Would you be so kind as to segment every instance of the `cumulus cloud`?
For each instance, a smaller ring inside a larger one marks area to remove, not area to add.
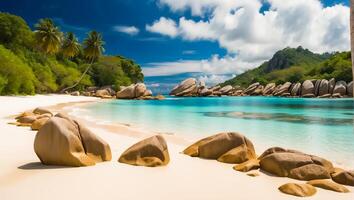
[[[196,70],[208,73],[217,74],[233,73],[237,74],[249,69],[256,67],[266,60],[270,59],[275,52],[286,47],[293,47],[302,46],[318,53],[349,50],[349,7],[339,4],[330,7],[326,7],[318,0],[266,0],[270,6],[269,10],[260,12],[265,0],[206,0],[202,1],[198,0],[159,0],[159,4],[165,6],[169,7],[172,12],[190,12],[192,16],[199,16],[188,19],[183,16],[176,22],[171,19],[161,17],[160,20],[154,22],[151,26],[146,26],[153,32],[174,37],[179,37],[184,40],[193,41],[202,40],[217,41],[221,47],[226,49],[228,53],[227,57],[221,58],[213,55],[210,59],[198,61],[179,61],[168,63],[155,63],[155,66],[162,68],[165,74],[170,74],[168,71],[176,73],[184,71],[180,69],[173,69],[180,67],[188,71],[194,71]]]
[[[168,18],[162,17],[158,20],[157,20],[150,25],[146,25],[146,30],[150,32],[157,33],[167,36],[172,37],[172,38],[177,36],[178,35],[178,31],[176,22],[173,20]]]
[[[203,75],[198,77],[198,80],[201,81],[205,82],[207,86],[211,87],[212,86],[217,85],[219,83],[225,82],[225,81],[230,79],[236,76],[234,75],[217,75],[214,74],[210,75]]]
[[[114,31],[127,34],[130,35],[136,35],[138,34],[140,30],[137,27],[133,26],[124,26],[116,25],[118,26],[114,26],[113,29]]]

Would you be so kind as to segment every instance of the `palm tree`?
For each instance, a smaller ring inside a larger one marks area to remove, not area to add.
[[[80,44],[79,44],[77,39],[73,33],[72,32],[68,32],[70,33],[67,33],[62,46],[62,53],[65,57],[70,58],[72,58],[76,56],[80,51]]]
[[[353,78],[354,80],[354,0],[350,0],[350,24],[351,40],[351,52],[352,64],[352,68]],[[354,86],[353,89],[354,91]]]
[[[42,51],[47,54],[56,54],[60,50],[62,39],[62,34],[57,26],[55,26],[52,20],[47,18],[43,19],[40,19],[38,23],[38,24],[35,25],[36,30],[35,31],[35,39],[38,49]]]
[[[104,42],[101,34],[95,31],[91,31],[88,35],[88,37],[84,40],[83,45],[83,52],[84,56],[89,62],[89,64],[77,82],[73,85],[62,90],[62,92],[64,92],[75,87],[79,84],[90,68],[95,61],[97,61],[104,51],[103,44],[104,46]]]

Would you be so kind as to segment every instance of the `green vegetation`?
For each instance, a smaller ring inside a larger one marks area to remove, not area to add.
[[[33,32],[22,18],[11,14],[0,12],[0,95],[11,95],[60,92],[65,88],[70,88],[74,90],[82,90],[86,87],[91,86],[98,86],[113,85],[117,87],[139,82],[143,81],[144,78],[140,66],[131,61],[120,56],[101,56],[104,43],[100,34],[94,31],[90,32],[82,47],[73,33],[62,33],[58,27],[49,19],[41,19],[36,26],[36,30]]]
[[[264,85],[273,82],[279,84],[289,81],[290,82],[302,82],[308,79],[327,79],[334,78],[337,80],[343,80],[348,82],[352,81],[350,52],[337,53],[331,54],[326,53],[321,55],[313,53],[309,50],[300,47],[296,48],[287,48],[276,53],[271,60],[262,64],[260,67],[248,71],[220,85],[238,85],[244,87],[246,87],[253,83],[258,82]]]

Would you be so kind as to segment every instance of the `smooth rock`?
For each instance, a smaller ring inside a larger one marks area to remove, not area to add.
[[[334,78],[333,78],[329,80],[329,94],[333,94],[333,92],[336,82]]]
[[[347,86],[346,82],[342,81],[338,81],[335,86],[333,92],[333,94],[340,94],[341,96],[345,96],[347,93]]]
[[[126,150],[120,157],[118,161],[122,163],[139,166],[153,167],[167,165],[170,160],[168,149],[165,139],[161,136],[157,135],[143,140],[135,144]]]
[[[49,115],[53,116],[52,112],[49,110],[45,108],[39,107],[38,107],[32,111],[34,112],[32,113],[40,115],[45,114],[51,114]]]
[[[251,177],[256,177],[261,175],[257,172],[251,172],[246,174]]]
[[[252,84],[245,90],[244,89],[244,93],[248,95],[252,94],[260,85],[261,84],[257,82]]]
[[[307,184],[288,183],[287,183],[279,187],[278,189],[282,192],[286,194],[302,197],[306,197],[313,196],[316,192],[317,191],[316,188],[311,185]]]
[[[140,98],[138,97],[144,96],[145,93],[147,89],[145,85],[146,84],[140,83],[139,83],[135,85],[135,98]]]
[[[212,94],[213,92],[213,91],[206,88],[203,89],[198,93],[202,96],[208,96]]]
[[[243,144],[239,146],[230,150],[221,156],[217,159],[219,162],[235,164],[238,164],[243,163],[251,159],[255,159],[256,157],[255,152],[253,148],[247,148],[249,147],[245,145],[247,144]]]
[[[31,125],[31,129],[34,130],[38,130],[51,118],[49,117],[43,117],[41,118],[40,118],[34,121]]]
[[[200,140],[190,146],[183,151],[184,154],[194,157],[199,157],[209,159],[217,159],[223,155],[226,157],[224,154],[237,147],[244,145],[251,151],[255,152],[254,147],[251,141],[241,134],[237,133],[229,132],[231,133],[222,133],[211,136]]]
[[[316,80],[315,84],[313,85],[315,86],[314,95],[317,96],[319,95],[319,91],[321,83],[321,80]]]
[[[255,159],[251,159],[247,161],[237,165],[233,167],[234,170],[242,172],[247,172],[252,170],[259,169],[260,167],[259,160]]]
[[[330,174],[323,166],[315,164],[309,164],[307,165],[306,165],[290,170],[289,178],[297,179],[300,180],[304,180],[309,181],[307,180],[322,179],[326,179],[331,178]]]
[[[284,93],[289,93],[289,90],[292,84],[289,82],[287,82],[285,83],[275,91],[274,95],[276,96],[280,96]]]
[[[131,85],[127,87],[123,87],[118,93],[117,91],[116,97],[119,99],[134,99],[135,97],[135,85]]]
[[[332,173],[331,175],[333,180],[338,183],[341,184],[350,186],[354,186],[354,171],[338,171],[340,172]]]
[[[223,87],[218,91],[221,92],[222,95],[228,95],[233,89],[234,88],[230,85],[228,85]]]
[[[34,121],[38,118],[34,115],[30,116],[24,116],[17,119],[17,122],[25,124],[30,124],[34,122]]]
[[[314,97],[314,95],[315,89],[313,84],[310,80],[306,80],[302,85],[301,90],[301,96],[305,97],[305,96],[309,97],[310,96]]]
[[[196,87],[197,89],[197,80],[194,78],[189,78],[183,81],[178,85],[174,87],[172,91],[171,90],[170,95],[178,95],[176,94],[181,93],[184,92],[186,90],[190,89],[192,87]]]
[[[100,97],[103,98],[101,97],[111,96],[111,95],[109,91],[105,89],[100,89],[102,90],[97,90],[95,94],[96,97]]]
[[[329,81],[328,81],[324,79],[322,80],[321,81],[319,87],[317,96],[320,96],[321,97],[325,95],[330,95],[329,92]]]
[[[75,92],[71,92],[70,95],[73,96],[80,96],[80,92],[78,91],[73,91]]]
[[[321,188],[327,190],[329,190],[342,193],[346,193],[350,192],[347,188],[341,185],[336,183],[329,179],[321,179],[317,180],[312,180],[307,182],[307,184],[309,184],[315,187]]]
[[[276,87],[276,84],[274,83],[270,83],[266,85],[262,93],[264,96],[271,95],[274,91]]]
[[[290,92],[291,96],[300,96],[301,90],[300,91],[301,87],[301,83],[295,83]]]
[[[107,161],[111,160],[111,153],[109,145],[97,136],[95,135],[80,123],[69,118],[69,117],[62,114],[59,114],[47,121],[40,129],[36,135],[34,143],[34,148],[35,152],[43,164],[48,165],[55,165],[72,166],[76,167],[81,166],[88,166],[93,165],[97,162]]]

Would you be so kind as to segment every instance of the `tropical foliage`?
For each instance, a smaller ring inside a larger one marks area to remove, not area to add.
[[[52,20],[48,19],[41,19],[35,26],[35,31],[31,30],[24,20],[20,17],[6,13],[0,13],[0,95],[45,93],[58,92],[63,89],[74,85],[73,90],[81,90],[89,86],[97,86],[114,85],[117,87],[143,81],[144,78],[140,66],[136,64],[132,61],[119,56],[100,56],[103,52],[103,38],[98,32],[90,32],[82,47],[74,33],[62,33]],[[92,68],[89,67],[91,62],[95,63]]]
[[[225,82],[221,85],[237,85],[245,87],[253,83],[258,82],[265,85],[265,84],[273,82],[279,84],[289,81],[290,82],[302,82],[308,79],[329,79],[334,78],[337,80],[341,80],[349,82],[352,81],[351,62],[350,52],[346,52],[329,54],[315,54],[308,50],[301,47],[295,48],[287,48],[276,53],[270,61],[264,63],[259,67],[239,75],[232,79]]]

